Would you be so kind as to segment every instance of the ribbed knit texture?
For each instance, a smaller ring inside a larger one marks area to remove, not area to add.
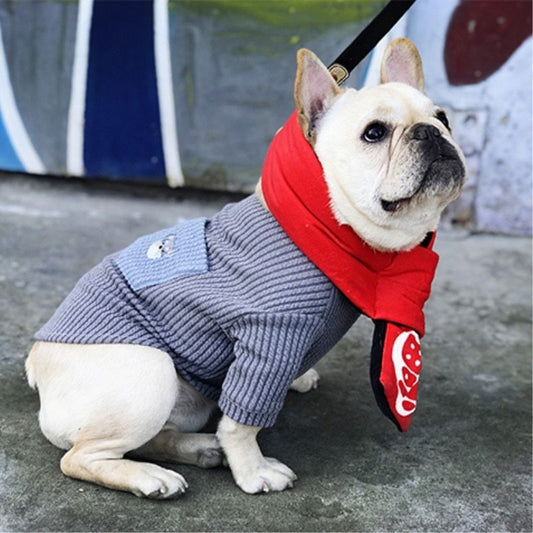
[[[164,268],[163,282],[141,282],[129,260],[133,247],[107,257],[81,279],[50,320],[36,335],[36,339],[60,342],[89,343],[122,343],[147,345],[163,350],[172,357],[179,374],[207,397],[218,401],[223,412],[240,423],[263,427],[272,426],[279,412],[290,384],[330,350],[359,316],[359,312],[303,254],[292,242],[254,195],[242,201],[228,206],[210,220],[193,223],[193,228],[205,227],[205,240],[201,243],[196,236],[190,254],[183,254],[188,269],[181,269],[177,261],[174,273]],[[136,253],[167,236],[181,233],[170,229],[136,241]],[[191,244],[183,234],[171,243],[178,250],[186,250]],[[142,261],[142,269],[149,280],[151,274],[145,270],[150,262]],[[205,251],[208,270],[201,266]]]

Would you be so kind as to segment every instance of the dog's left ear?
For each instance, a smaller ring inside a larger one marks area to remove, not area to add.
[[[424,77],[421,58],[415,45],[408,38],[397,38],[390,43],[385,51],[382,61],[381,68],[381,83],[394,82],[402,82],[412,86],[422,92],[424,91]]]
[[[294,90],[294,97],[298,114],[299,125],[307,140],[313,144],[316,136],[316,123],[331,105],[335,97],[342,92],[324,64],[318,58],[314,53],[306,49],[300,49],[297,54],[297,69]]]

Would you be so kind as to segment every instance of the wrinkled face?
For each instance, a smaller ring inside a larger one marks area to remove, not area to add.
[[[411,86],[394,82],[358,91],[349,89],[339,94],[318,124],[314,149],[323,166],[331,197],[333,210],[339,222],[351,225],[368,243],[379,249],[396,250],[408,249],[420,243],[428,232],[436,229],[442,211],[450,202],[458,197],[465,179],[465,166],[464,157],[452,137],[445,113],[426,96]]]

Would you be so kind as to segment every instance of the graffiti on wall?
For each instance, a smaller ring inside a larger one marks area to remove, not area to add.
[[[71,71],[61,92],[69,107],[62,110],[66,113],[64,134],[65,152],[64,172],[69,175],[84,176],[140,177],[146,180],[166,178],[171,185],[183,185],[183,177],[180,165],[175,119],[168,33],[168,12],[166,0],[137,1],[79,0],[75,31],[70,33],[73,41],[62,46],[74,49]],[[2,37],[0,33],[0,144],[0,165],[2,169],[34,173],[57,172],[53,165],[46,165],[41,161],[26,129],[17,106]],[[35,14],[21,12],[20,18],[32,21]],[[31,5],[31,10],[44,7]],[[50,78],[60,73],[49,72]],[[63,13],[62,26],[67,25]],[[58,129],[63,125],[57,121]],[[11,22],[18,22],[13,16]],[[33,121],[28,122],[35,128]]]
[[[485,80],[504,65],[513,53],[532,32],[532,9],[531,2],[520,0],[506,0],[505,2],[489,0],[461,0],[451,16],[445,41],[444,58],[447,76],[451,85],[475,84]]]
[[[25,171],[40,174],[45,172],[45,167],[35,150],[19,113],[10,80],[8,67],[2,43],[2,35],[0,26],[0,151],[0,168],[15,171]]]
[[[434,99],[449,110],[455,136],[460,143],[467,159],[468,179],[460,199],[449,207],[446,220],[468,223],[481,230],[522,234],[530,234],[532,230],[531,205],[532,170],[531,135],[532,130],[531,65],[532,42],[531,37],[532,3],[528,0],[456,0],[448,2],[437,0],[421,0],[412,11],[409,33],[419,46],[425,62],[427,78],[427,89]],[[428,20],[439,20],[440,24],[428,24]]]
[[[370,17],[384,4],[385,0],[362,1],[340,0],[331,5],[313,0],[203,0],[80,0],[76,2],[15,2],[0,0],[0,170],[63,175],[166,182],[171,186],[188,185],[248,191],[256,181],[269,138],[290,113],[296,50],[303,40],[328,62],[355,36]]]
[[[0,0],[0,170],[35,173],[148,181],[223,190],[251,191],[256,183],[269,140],[293,109],[292,94],[296,49],[306,45],[328,64],[353,38],[388,0],[336,0],[330,3],[311,0],[100,0],[20,2]],[[447,221],[473,223],[484,230],[531,233],[531,4],[530,0],[418,0],[396,30],[414,40],[423,56],[428,94],[449,111],[468,162],[470,177],[460,199],[449,209]],[[350,86],[377,83],[383,42],[348,80]]]

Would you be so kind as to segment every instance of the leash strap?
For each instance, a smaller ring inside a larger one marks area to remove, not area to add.
[[[345,81],[349,76],[351,71],[358,65],[408,10],[412,6],[416,0],[390,0],[389,2],[337,58],[328,68],[332,76],[339,85]]]

